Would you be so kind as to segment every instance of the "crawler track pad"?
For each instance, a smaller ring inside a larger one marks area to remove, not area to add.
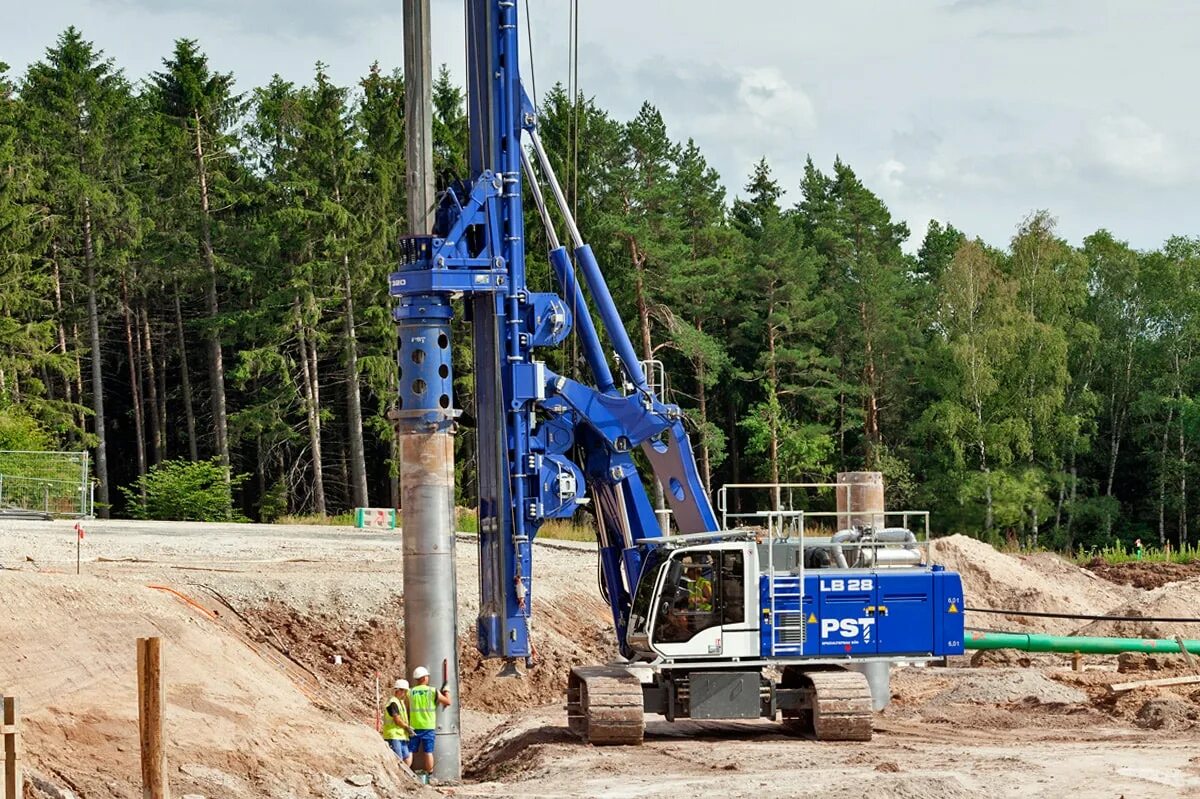
[[[869,741],[872,736],[873,711],[871,693],[865,676],[859,672],[837,671],[807,672],[803,675],[813,689],[812,721],[814,736],[821,741]]]
[[[643,742],[644,732],[643,694],[640,681],[626,670],[615,666],[585,666],[573,668],[569,677],[567,700],[569,729],[585,741],[597,745],[639,745]]]

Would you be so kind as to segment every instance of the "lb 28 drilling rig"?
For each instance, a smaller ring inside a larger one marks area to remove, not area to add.
[[[962,591],[959,575],[926,563],[912,534],[901,528],[856,527],[819,540],[778,530],[722,530],[700,479],[680,408],[657,397],[637,356],[592,250],[583,240],[538,134],[538,112],[523,89],[519,69],[518,3],[513,0],[467,0],[467,36],[470,179],[443,192],[432,232],[402,240],[402,262],[390,279],[399,337],[399,418],[408,431],[436,433],[454,425],[451,348],[452,301],[461,299],[473,339],[474,413],[477,425],[480,611],[477,624],[478,648],[486,657],[531,661],[529,621],[534,602],[531,544],[545,520],[570,518],[589,501],[596,524],[602,592],[611,607],[619,661],[571,670],[568,688],[568,722],[571,729],[593,744],[636,744],[643,738],[645,713],[705,719],[777,718],[824,739],[870,739],[873,688],[885,701],[889,663],[935,659],[963,652]],[[528,289],[522,192],[528,188],[545,228],[557,293]],[[574,328],[591,377],[590,385],[556,373],[535,357],[539,349],[559,345]],[[669,503],[678,534],[667,535],[650,502],[633,454],[639,448]],[[543,195],[543,181],[563,221],[571,251],[560,243]],[[615,355],[611,364],[593,310]]]

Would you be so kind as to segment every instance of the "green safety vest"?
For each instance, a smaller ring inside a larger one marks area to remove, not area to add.
[[[408,713],[404,703],[395,697],[391,697],[385,706],[382,730],[382,736],[384,740],[407,740],[409,736],[405,727],[394,722],[393,716],[399,716],[403,721],[407,722]]]
[[[410,723],[414,730],[428,730],[436,728],[436,710],[437,702],[435,689],[427,685],[419,685],[410,688],[408,696],[409,700]]]
[[[691,609],[703,612],[712,612],[711,580],[701,577],[691,581],[689,588],[689,605]],[[705,588],[709,589],[709,595],[705,597]]]

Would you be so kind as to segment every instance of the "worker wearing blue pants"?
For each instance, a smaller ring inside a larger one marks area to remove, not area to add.
[[[448,706],[452,703],[449,693],[445,688],[437,690],[429,686],[430,671],[423,665],[415,669],[412,676],[415,684],[408,692],[409,722],[413,730],[411,745],[414,772],[426,774],[433,772],[436,722],[436,710],[438,705]]]
[[[382,736],[396,756],[407,765],[411,766],[412,754],[409,745],[413,730],[408,721],[407,695],[409,684],[405,679],[398,679],[394,684],[394,693],[385,705],[382,731]]]

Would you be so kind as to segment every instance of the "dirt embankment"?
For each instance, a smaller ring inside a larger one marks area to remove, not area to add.
[[[1138,591],[1105,580],[1051,553],[1017,556],[1001,553],[982,541],[959,535],[934,540],[932,547],[932,560],[962,574],[966,606],[978,608],[1026,611],[1090,614],[1104,613],[1126,601]],[[1077,620],[1041,618],[967,612],[967,626],[1046,632],[1056,634],[1068,634],[1080,625]]]
[[[373,718],[376,673],[385,696],[393,679],[405,675],[405,651],[402,622],[404,611],[403,597],[397,597],[376,615],[362,622],[328,614],[309,614],[275,601],[239,610],[251,623],[255,639],[275,647],[319,677],[325,694],[348,712],[367,720]],[[605,662],[612,657],[611,625],[606,609],[598,600],[576,592],[540,602],[533,627],[537,657],[532,669],[518,663],[519,676],[502,675],[502,661],[482,659],[472,630],[460,631],[459,644],[461,700],[465,708],[495,713],[510,712],[557,701],[564,695],[568,671],[577,664]],[[439,674],[436,664],[430,669]]]
[[[1200,576],[1200,563],[1155,563],[1134,561],[1118,564],[1110,564],[1099,558],[1095,558],[1086,564],[1087,570],[1113,583],[1130,586],[1140,589],[1148,590],[1158,588],[1168,583],[1181,581]]]
[[[5,572],[0,584],[0,636],[8,656],[0,660],[0,685],[19,695],[23,705],[23,742],[29,770],[38,777],[89,799],[133,799],[140,794],[138,751],[135,640],[140,637],[161,636],[166,687],[166,751],[173,791],[234,799],[401,796],[414,789],[371,728],[323,711],[305,689],[212,616],[170,594],[141,584],[102,577]],[[345,783],[349,775],[369,775],[369,793]]]

